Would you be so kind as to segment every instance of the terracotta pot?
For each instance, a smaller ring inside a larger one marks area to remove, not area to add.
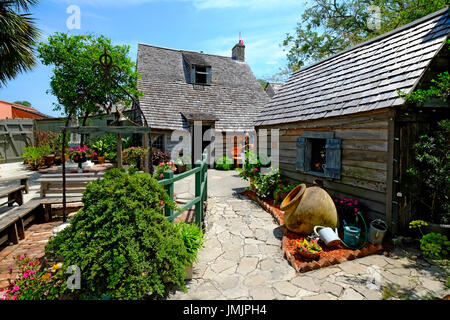
[[[69,159],[69,155],[65,154],[65,161],[66,163]]]
[[[320,256],[320,252],[311,253],[311,252],[298,251],[299,254],[303,257],[307,259],[316,259]]]
[[[285,224],[288,230],[301,234],[310,234],[313,232],[313,228],[318,225],[326,227],[336,228],[338,225],[338,218],[336,208],[332,199],[325,190],[319,187],[312,186],[314,187],[307,188],[305,184],[301,184],[293,189],[286,197],[280,205],[280,210],[285,211]]]
[[[104,164],[106,159],[103,155],[103,158],[102,156],[98,156],[97,159],[99,164]]]
[[[56,159],[55,155],[48,155],[44,156],[44,162],[45,166],[49,167],[53,166],[55,162],[55,157]]]

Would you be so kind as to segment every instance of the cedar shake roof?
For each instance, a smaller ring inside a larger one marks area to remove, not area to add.
[[[252,130],[259,110],[270,100],[253,74],[247,63],[234,60],[230,57],[156,47],[139,43],[138,52],[138,71],[143,77],[138,83],[138,88],[145,94],[140,100],[140,105],[150,127],[156,129],[187,129],[189,124],[184,114],[194,115],[190,120],[204,114],[208,120],[219,119],[215,124],[216,129],[223,131],[243,131]],[[205,66],[210,66],[212,79],[210,85],[195,85],[190,83],[190,64]]]
[[[407,93],[413,91],[433,59],[443,47],[450,31],[449,8],[437,12],[397,29],[363,43],[294,73],[261,112],[255,122],[255,126],[270,125],[317,119],[351,114],[402,105],[405,101],[397,93],[397,88]]]

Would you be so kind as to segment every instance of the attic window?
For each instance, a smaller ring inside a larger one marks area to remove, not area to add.
[[[200,84],[207,85],[211,84],[211,69],[210,67],[202,66],[192,66],[191,75],[191,83],[196,84]]]

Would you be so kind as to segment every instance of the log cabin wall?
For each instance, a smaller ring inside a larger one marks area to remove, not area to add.
[[[279,129],[279,139],[280,169],[283,176],[298,183],[311,184],[313,180],[318,179],[323,180],[325,189],[334,197],[344,197],[356,199],[365,207],[369,219],[381,218],[388,221],[391,219],[392,187],[392,165],[393,144],[388,141],[394,134],[393,110],[385,109],[362,114],[320,120],[259,127],[257,129],[267,129],[269,137],[268,144],[270,150],[270,129]],[[342,139],[341,179],[336,179],[323,178],[296,170],[297,140],[305,131],[334,132],[337,139]]]

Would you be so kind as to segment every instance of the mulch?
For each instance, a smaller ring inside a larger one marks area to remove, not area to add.
[[[327,247],[323,244],[321,246],[323,250],[318,258],[314,260],[305,258],[299,255],[297,251],[295,241],[299,239],[303,240],[304,236],[298,234],[290,231],[284,226],[284,212],[280,210],[280,207],[271,200],[260,199],[253,191],[247,190],[240,194],[246,196],[259,203],[260,206],[272,215],[279,225],[283,227],[283,236],[281,249],[285,257],[294,269],[298,272],[305,272],[333,265],[358,258],[381,252],[390,248],[390,245],[386,243],[375,245],[368,242],[364,247],[359,250],[352,250],[347,248],[341,244],[332,248]],[[340,234],[340,238],[342,239],[344,235]]]

